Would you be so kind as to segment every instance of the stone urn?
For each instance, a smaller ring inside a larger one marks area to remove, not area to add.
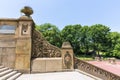
[[[21,12],[25,14],[25,16],[31,17],[29,16],[33,14],[33,9],[31,7],[27,6],[25,6],[22,10],[21,8]]]

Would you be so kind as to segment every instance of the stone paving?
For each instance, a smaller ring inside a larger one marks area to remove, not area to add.
[[[117,75],[120,76],[120,61],[118,60],[117,59],[116,64],[109,63],[108,61],[88,61],[88,63],[90,63],[96,66],[108,71]]]
[[[97,79],[96,79],[81,73],[74,71],[76,72],[72,71],[74,72],[58,72],[50,73],[46,73],[32,74],[25,74],[21,75],[18,79],[15,80],[99,80]]]

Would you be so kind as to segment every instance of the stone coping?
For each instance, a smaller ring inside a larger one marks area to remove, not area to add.
[[[21,16],[20,18],[0,18],[0,21],[10,21],[14,22],[15,21],[25,20],[32,21],[30,20],[34,21],[33,20],[32,18],[29,18],[25,16]]]
[[[95,79],[96,80],[104,80],[102,79],[97,77],[85,72],[78,69],[75,69],[76,72],[79,72],[86,75]]]
[[[63,57],[58,58],[60,57],[56,58],[57,57],[53,58],[36,58],[32,60],[61,60],[62,58]]]
[[[0,18],[0,21],[17,21],[19,19],[15,18]]]

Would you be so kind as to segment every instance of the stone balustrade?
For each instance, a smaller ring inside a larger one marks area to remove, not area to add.
[[[109,63],[116,64],[116,59],[114,58],[108,58]]]
[[[103,69],[93,65],[89,63],[76,58],[75,59],[75,68],[76,68],[80,70],[84,71],[91,74],[95,76],[103,79],[104,80],[120,80],[120,76],[118,75],[116,75]]]

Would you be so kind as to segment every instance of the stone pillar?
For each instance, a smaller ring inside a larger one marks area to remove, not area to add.
[[[74,65],[73,62],[74,64],[73,60],[74,62],[73,57],[74,52],[73,54],[73,49],[70,44],[69,42],[63,42],[61,51],[62,53],[62,61],[63,69],[74,69]]]
[[[31,50],[32,46],[32,27],[33,23],[32,19],[27,17],[28,16],[22,16],[18,21],[18,29],[17,27],[18,32],[17,30],[18,34],[16,41],[17,39],[16,44],[16,56],[15,65],[15,69],[20,71],[24,73],[29,73],[30,72],[31,56],[32,48]]]

